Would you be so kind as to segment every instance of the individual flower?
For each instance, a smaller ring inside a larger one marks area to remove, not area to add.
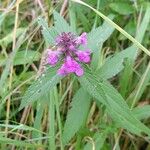
[[[79,44],[87,45],[87,35],[85,31],[84,33],[83,33],[78,37],[76,42]]]
[[[89,63],[91,59],[90,57],[91,53],[89,49],[84,51],[82,51],[80,50],[80,46],[84,46],[87,45],[87,35],[85,32],[83,33],[79,36],[77,36],[70,32],[68,33],[64,32],[57,36],[55,40],[56,44],[55,43],[56,50],[48,50],[47,57],[47,63],[51,65],[51,66],[55,66],[61,57],[64,62],[57,72],[58,74],[63,76],[67,75],[71,73],[75,73],[78,76],[82,76],[84,73],[84,71],[81,65],[83,63]]]
[[[57,51],[53,51],[50,49],[48,49],[47,52],[47,63],[51,65],[51,66],[55,66],[57,63],[58,62],[60,53]]]
[[[83,74],[83,70],[80,65],[80,64],[75,61],[74,59],[69,56],[68,55],[64,63],[58,71],[58,74],[61,75],[66,75],[70,73],[74,73],[78,76],[82,76]]]
[[[91,53],[90,50],[85,50],[87,51],[77,51],[76,53],[79,60],[80,61],[85,63],[89,63],[91,59],[90,58]]]
[[[65,64],[61,64],[63,65],[58,69],[57,73],[60,75],[64,76],[68,74],[66,70]]]

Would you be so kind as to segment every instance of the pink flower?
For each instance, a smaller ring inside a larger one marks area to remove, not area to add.
[[[87,44],[87,35],[85,32],[80,35],[81,36],[76,36],[76,35],[70,32],[66,33],[67,32],[62,32],[61,34],[57,36],[55,40],[56,44],[55,43],[56,51],[48,50],[47,59],[47,63],[51,65],[51,66],[55,66],[59,60],[60,55],[62,56],[64,60],[62,66],[58,69],[57,73],[64,76],[71,73],[75,73],[78,76],[82,76],[84,73],[84,71],[80,64],[85,63],[89,63],[91,59],[90,58],[90,54],[91,54],[90,50],[82,51],[79,49],[81,45],[83,46]]]
[[[84,72],[83,71],[83,70],[79,64],[73,59],[69,56],[68,55],[65,61],[65,62],[58,71],[58,74],[61,75],[66,75],[70,73],[74,73],[78,76],[82,76]]]
[[[61,64],[63,65],[58,69],[57,73],[60,75],[64,76],[68,74],[66,70],[65,64]]]
[[[59,51],[53,51],[50,49],[48,49],[47,62],[49,64],[53,66],[55,66],[59,59],[59,53],[60,55]]]
[[[79,66],[76,70],[75,73],[77,76],[82,76],[84,73],[83,69]]]
[[[76,54],[77,56],[80,61],[85,63],[89,63],[91,59],[90,58],[90,54],[91,54],[90,50],[85,50],[87,51],[77,51]]]
[[[55,41],[56,43],[60,43],[62,40],[59,35],[58,37],[56,37]]]
[[[76,49],[74,45],[70,45],[69,48],[71,51],[75,51]]]
[[[78,45],[79,44],[87,45],[87,35],[85,31],[84,33],[83,33],[78,37],[76,41]]]

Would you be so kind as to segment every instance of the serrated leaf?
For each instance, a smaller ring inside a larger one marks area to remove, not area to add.
[[[114,30],[115,29],[106,22],[104,22],[103,25],[95,29],[94,29],[89,33],[88,34],[88,43],[87,47],[90,48],[93,53],[93,55],[91,65],[93,68],[97,69],[99,65],[100,59],[100,57],[102,45],[110,36],[113,32]],[[115,17],[113,15],[109,15],[109,18],[112,19]]]
[[[47,45],[53,45],[55,42],[55,40],[54,40],[56,36],[58,33],[55,29],[54,27],[49,28],[47,23],[46,20],[40,17],[39,16],[38,21],[39,25],[42,26],[42,32],[44,39],[45,40]]]
[[[108,79],[114,76],[120,72],[124,67],[123,63],[125,58],[129,58],[133,59],[133,58],[135,54],[134,52],[136,51],[132,50],[136,47],[131,46],[133,47],[130,47],[127,49],[120,52],[116,54],[112,57],[107,59],[103,66],[96,72],[98,76],[99,75],[102,78]]]
[[[57,67],[53,68],[49,68],[46,72],[47,73],[43,73],[40,78],[33,83],[28,89],[25,93],[25,94],[21,102],[21,104],[19,108],[19,110],[20,110],[25,107],[32,103],[33,102],[38,99],[42,96],[48,92],[59,82],[62,77],[57,74],[56,73]]]
[[[84,76],[80,77],[79,80],[84,89],[92,96],[106,106],[108,114],[112,117],[113,120],[122,128],[126,129],[131,132],[140,136],[143,133],[148,134],[150,137],[150,129],[148,128],[135,117],[122,97],[109,83],[103,80],[98,78],[98,77],[93,75],[91,71],[88,69],[86,69]]]
[[[46,21],[46,20],[41,17],[38,18],[38,22],[41,27],[42,25],[42,33],[46,42],[47,46],[49,45],[53,45],[55,44],[55,40],[56,36],[62,32],[73,32],[70,26],[69,25],[62,16],[59,16],[61,15],[57,12],[55,11],[53,12],[54,18],[54,26],[50,27],[48,27],[48,25]]]
[[[113,32],[114,31],[114,27],[113,27],[106,22],[104,22],[103,25],[91,31],[88,35],[88,43],[87,47],[91,49],[93,51],[95,51],[99,45],[100,44],[105,42],[110,36]],[[112,15],[110,15],[109,18],[112,19],[115,17]]]
[[[54,21],[55,27],[58,33],[65,32],[73,32],[72,28],[71,28],[64,18],[61,16],[60,15],[58,12],[54,11],[53,16],[54,14],[54,19],[55,23]]]
[[[92,10],[101,17],[105,20],[112,26],[120,32],[125,36],[131,41],[133,42],[135,46],[136,46],[144,52],[149,56],[150,56],[150,53],[148,49],[146,48],[139,42],[124,30],[110,19],[102,13],[96,9],[84,2],[80,0],[73,0],[73,1],[82,5],[86,6]]]
[[[98,73],[100,77],[107,79],[112,77],[119,73],[124,67],[123,64],[124,59],[127,58],[132,59],[130,60],[134,61],[138,53],[138,48],[133,45],[134,46],[131,46],[122,51],[117,54],[116,54],[112,57],[107,59],[105,63],[97,72],[97,75]],[[140,42],[141,42],[143,38],[145,33],[150,20],[150,9],[148,8],[145,14],[141,24],[138,30],[138,34],[136,35],[136,39]]]
[[[63,139],[64,144],[67,144],[69,141],[77,132],[82,126],[86,120],[90,105],[90,100],[91,96],[82,88],[80,88],[75,95],[73,99],[71,104],[71,108],[68,113],[67,116],[67,118],[64,126]]]

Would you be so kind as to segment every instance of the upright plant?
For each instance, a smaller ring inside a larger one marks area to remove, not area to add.
[[[75,73],[75,79],[79,81],[81,87],[74,96],[71,109],[68,113],[66,122],[65,122],[63,131],[61,138],[63,145],[67,144],[72,137],[85,125],[91,102],[88,101],[95,101],[98,106],[101,105],[105,106],[106,111],[115,123],[116,127],[120,127],[125,129],[141,137],[143,132],[150,137],[150,129],[144,125],[130,109],[123,98],[119,93],[107,80],[107,75],[110,77],[114,76],[122,70],[122,65],[124,58],[130,58],[130,51],[124,51],[125,55],[120,55],[118,61],[121,60],[117,66],[121,64],[121,68],[116,68],[116,71],[112,73],[109,69],[105,68],[105,72],[99,73],[105,64],[97,70],[93,64],[93,63],[97,63],[97,59],[99,60],[100,51],[100,47],[103,43],[111,34],[115,29],[106,23],[101,26],[95,29],[86,35],[86,33],[81,34],[80,36],[75,36],[77,35],[62,17],[56,12],[54,12],[55,25],[52,27],[50,29],[44,19],[39,18],[39,23],[42,27],[42,31],[47,47],[52,46],[46,50],[46,65],[47,63],[45,72],[32,84],[26,92],[22,100],[21,104],[20,109],[28,105],[32,102],[39,99],[42,96],[49,93],[60,81],[64,77],[71,73]],[[87,100],[86,102],[85,98],[88,94]],[[81,111],[84,115],[82,117]],[[112,59],[118,58],[117,56]],[[60,29],[60,23],[62,27]],[[83,46],[86,47],[86,48],[81,47]],[[88,65],[85,64],[88,63]],[[62,128],[59,129],[62,130]]]

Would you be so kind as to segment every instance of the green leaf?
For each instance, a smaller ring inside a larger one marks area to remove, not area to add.
[[[9,34],[8,35],[1,39],[0,40],[0,45],[6,47],[7,47],[7,45],[13,41],[14,32],[13,32]],[[26,31],[26,28],[18,28],[16,31],[16,37],[20,37],[19,36]]]
[[[39,52],[30,50],[26,51],[25,50],[23,51],[19,51],[17,52],[15,57],[14,60],[14,65],[20,65],[29,63],[34,61],[38,61],[40,58],[40,53]]]
[[[29,126],[22,124],[17,125],[7,124],[0,124],[0,128],[8,127],[11,131],[11,132],[17,130],[30,131],[39,132],[37,133],[45,134],[45,135],[47,134],[39,130]]]
[[[123,63],[125,58],[128,58],[133,59],[133,58],[135,54],[134,53],[134,48],[133,46],[128,48],[127,49],[120,52],[116,54],[112,57],[108,58],[102,67],[96,72],[98,76],[99,75],[102,78],[108,79],[114,76],[120,72],[124,67]]]
[[[122,15],[128,15],[134,12],[134,8],[133,8],[132,4],[130,4],[126,2],[114,2],[116,3],[111,3],[109,6],[111,9]]]
[[[84,76],[80,77],[79,80],[84,89],[88,91],[91,96],[92,96],[98,101],[105,105],[108,113],[117,124],[122,128],[126,129],[131,132],[140,136],[143,133],[148,134],[150,137],[150,132],[149,128],[148,128],[137,119],[131,111],[126,103],[120,94],[107,82],[101,79],[100,79],[96,76],[88,69],[86,69],[86,71],[84,74]]]
[[[45,43],[46,41],[47,46],[52,45],[55,43],[55,40],[54,40],[58,33],[55,29],[54,27],[49,28],[47,23],[46,20],[42,19],[44,18],[39,17],[38,20],[39,25],[42,26],[42,33],[44,37]]]
[[[131,106],[131,108],[135,106],[135,105],[140,99],[146,88],[149,84],[150,78],[150,61],[149,64],[148,64],[146,69],[139,82],[132,93],[130,95],[127,100],[128,100],[128,102]]]
[[[149,7],[150,9],[150,2],[146,1],[143,1],[142,4],[143,10],[145,10]]]
[[[100,150],[102,147],[107,137],[107,134],[105,133],[96,133],[93,137],[94,142],[95,146],[95,150]],[[91,144],[93,143],[89,143],[85,145],[84,150],[92,150],[93,145]]]
[[[54,21],[55,28],[58,33],[65,32],[73,32],[72,28],[71,28],[64,18],[61,16],[60,15],[58,12],[54,11],[53,16],[54,14],[54,19],[55,23]]]
[[[95,150],[101,150],[107,137],[109,132],[111,131],[109,130],[112,130],[110,126],[107,126],[106,129],[105,129],[100,132],[96,132],[92,138],[94,142],[95,148]],[[88,143],[84,146],[84,150],[92,150],[92,143]]]
[[[46,21],[46,20],[41,17],[38,18],[38,22],[41,27],[42,25],[42,33],[46,42],[46,44],[47,46],[52,45],[56,44],[55,43],[55,40],[56,36],[62,32],[73,32],[70,26],[69,25],[62,16],[59,16],[61,15],[57,12],[55,10],[53,14],[54,16],[54,26],[48,27],[48,25]]]
[[[150,12],[150,7],[147,7],[145,14],[139,28],[137,31],[136,39],[140,42],[142,42],[143,39],[146,31],[148,27],[150,20],[150,14],[149,16]]]
[[[127,94],[130,90],[131,85],[129,84],[132,83],[128,81],[131,81],[133,72],[133,68],[131,67],[133,67],[132,63],[133,65],[133,60],[128,58],[126,60],[125,58],[124,65],[124,69],[122,73],[120,75],[120,83],[119,87],[120,85],[120,90],[119,90],[121,95],[125,98],[127,95]]]
[[[100,44],[101,44],[107,40],[113,32],[114,31],[114,27],[113,27],[106,22],[104,22],[103,25],[95,29],[94,29],[89,33],[88,34],[88,43],[87,47],[91,49],[93,51],[95,51],[99,45]],[[112,15],[107,16],[111,19],[112,19],[115,17]]]
[[[0,54],[0,66],[6,65],[5,64],[5,56],[2,54]]]
[[[77,18],[75,7],[76,8],[74,4],[70,1],[69,4],[69,15],[70,25],[72,29],[72,32],[73,30],[75,34],[76,30]]]
[[[91,6],[84,2],[80,0],[71,0],[82,5],[86,6],[92,10],[101,17],[105,20],[112,26],[115,28],[125,36],[131,41],[135,44],[134,45],[138,47],[139,48],[149,56],[150,56],[150,53],[148,49],[147,49],[139,42],[124,30],[110,19],[102,13],[99,11],[95,9]],[[148,8],[148,12],[150,12],[150,8]]]
[[[132,112],[133,112],[133,113],[138,119],[143,120],[141,119],[146,119],[150,117],[150,106],[148,105],[144,105],[146,106],[141,106],[134,108]]]
[[[25,107],[32,103],[33,102],[38,99],[42,96],[48,92],[59,82],[62,77],[60,77],[60,76],[56,74],[57,67],[53,68],[49,68],[46,72],[47,73],[43,73],[40,78],[35,81],[28,89],[25,93],[25,94],[21,102],[21,104],[19,108],[19,110],[20,110]]]
[[[40,53],[36,51],[28,50],[29,51],[24,50],[22,51],[18,51],[15,56],[13,63],[16,67],[16,65],[21,65],[33,62],[34,61],[38,61],[40,58]],[[2,66],[6,64],[7,59],[1,55],[0,56],[0,66]]]
[[[0,13],[0,32],[1,30],[1,26],[6,16],[6,13],[2,13],[1,15]]]
[[[42,128],[42,120],[45,108],[47,108],[49,99],[49,94],[44,94],[46,95],[43,95],[41,99],[40,98],[40,102],[39,100],[37,104],[36,102],[36,113],[34,123],[34,128],[37,130],[41,130]],[[42,133],[41,132],[37,132],[33,131],[32,134],[32,138],[35,138],[42,137]]]
[[[55,110],[56,110],[55,106],[56,100],[55,93],[56,89],[55,91],[56,87],[55,89],[51,90],[50,94],[49,103],[49,115],[48,113],[49,121],[49,147],[50,145],[51,149],[55,149],[55,142],[56,138],[55,140],[55,133],[56,135],[55,131],[56,133],[55,129],[56,131],[55,126]]]
[[[103,78],[107,79],[112,77],[119,73],[124,67],[123,63],[125,58],[129,58],[130,60],[134,61],[138,53],[138,48],[133,45],[134,46],[131,46],[120,52],[116,54],[112,57],[108,58],[105,63],[97,72],[97,74]],[[145,33],[150,20],[150,14],[149,16],[150,10],[149,8],[148,8],[145,14],[141,24],[138,30],[138,34],[136,35],[136,39],[140,42],[141,42],[143,38]]]
[[[94,29],[89,33],[88,34],[88,43],[87,47],[91,49],[92,52],[93,50],[93,54],[91,66],[96,69],[98,68],[100,60],[101,52],[102,45],[110,36],[113,32],[114,30],[115,29],[106,22],[104,22],[103,25],[98,27],[99,28]],[[109,18],[112,19],[115,17],[113,15],[109,15]]]
[[[79,7],[76,7],[75,11],[76,10],[77,17],[79,21],[84,28],[85,31],[89,31],[90,29],[90,24],[89,20],[86,15],[85,12],[86,11]]]
[[[9,144],[18,146],[22,147],[35,148],[43,147],[43,145],[38,144],[34,143],[30,143],[25,141],[21,141],[15,140],[8,138],[0,136],[0,143],[3,144]]]
[[[25,38],[25,35],[27,30],[25,30],[23,34],[19,36],[18,41],[16,44],[16,48],[12,51],[12,54],[11,52],[7,59],[5,67],[3,70],[2,75],[1,73],[0,84],[0,92],[1,90],[2,89],[5,82],[9,74],[10,69],[13,63],[13,61],[18,50],[23,43]],[[0,104],[0,108],[1,110],[1,106]]]
[[[2,11],[2,13],[0,15],[0,29],[1,31],[1,26],[6,17],[9,12],[10,11]],[[13,6],[15,3],[15,1],[13,1],[4,9],[9,10],[11,10]],[[10,21],[9,18],[8,21]],[[1,6],[2,6],[2,5],[1,4]]]
[[[88,112],[89,112],[90,102],[90,100],[91,96],[82,88],[80,88],[75,95],[73,99],[71,104],[71,108],[68,113],[67,116],[67,118],[64,126],[63,139],[64,144],[67,144],[69,141],[77,132],[84,124],[86,120]]]
[[[136,22],[134,20],[130,20],[126,25],[124,28],[125,32],[126,31],[133,36],[135,36],[136,30]],[[118,40],[123,40],[128,39],[126,37],[121,34],[120,34],[118,38],[120,39]]]

